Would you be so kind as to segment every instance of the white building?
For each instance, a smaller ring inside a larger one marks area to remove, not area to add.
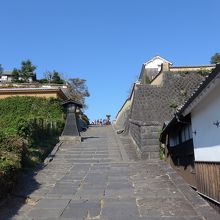
[[[12,71],[3,71],[0,76],[0,82],[11,82],[13,77],[12,75]]]
[[[0,76],[0,82],[3,83],[9,83],[13,81],[13,76],[12,72],[14,71],[3,71]],[[32,76],[28,78],[28,82],[33,82],[34,80],[35,74],[32,74]],[[19,80],[22,80],[22,77],[19,77]]]
[[[191,115],[191,120],[193,136],[194,153],[195,157],[195,161],[214,162],[220,162],[220,66],[218,65],[214,71],[210,74],[204,82],[194,94],[191,99],[184,107],[184,110],[181,115],[185,116],[190,113]]]
[[[172,163],[180,170],[180,164],[175,162],[176,158],[184,164],[184,171],[183,175],[188,183],[192,175],[190,174],[195,174],[196,185],[195,186],[199,193],[218,204],[220,204],[220,128],[220,64],[217,64],[215,69],[210,73],[188,100],[176,113],[175,117],[163,129],[160,140],[166,144],[166,148]],[[193,165],[196,170],[187,170],[188,165]],[[186,139],[187,136],[185,131],[187,126],[192,128],[188,130],[188,139]],[[193,153],[193,157],[189,157],[191,153]],[[175,139],[179,141],[173,141]],[[178,154],[174,153],[178,152]]]
[[[171,65],[173,64],[169,61],[165,59],[158,55],[147,61],[142,65],[142,67],[141,72],[139,78],[139,79],[142,83],[146,83],[146,78],[147,76],[148,78],[147,80],[151,80],[150,81],[160,72],[162,64],[165,63],[169,63],[167,64]]]

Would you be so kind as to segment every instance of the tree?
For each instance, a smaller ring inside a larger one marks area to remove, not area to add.
[[[31,77],[33,81],[36,81],[36,76],[35,69],[36,71],[36,66],[34,66],[30,60],[26,60],[28,61],[22,61],[21,64],[21,69],[14,68],[12,72],[13,80],[11,81],[16,82],[29,82],[29,80]]]
[[[19,82],[20,72],[20,70],[15,68],[14,68],[12,72],[12,82]]]
[[[41,80],[44,80],[47,84],[49,81],[49,84],[52,80],[53,73],[50,71],[46,71],[44,74],[44,79]]]
[[[84,107],[86,107],[85,100],[85,98],[90,96],[87,85],[86,84],[86,80],[78,78],[72,78],[70,79],[69,79],[68,83],[70,91],[71,98],[82,103]]]
[[[65,81],[61,78],[61,74],[58,72],[54,70],[51,75],[52,77],[52,81],[51,82],[55,84],[63,84],[64,82]]]
[[[1,64],[0,65],[0,77],[1,75],[2,74],[4,69],[3,68]]]
[[[29,78],[37,76],[36,75],[34,71],[36,70],[36,66],[34,66],[30,60],[26,60],[28,61],[22,61],[21,65],[20,76],[24,81],[24,82],[28,82],[29,80]]]
[[[211,59],[210,63],[213,64],[219,63],[220,61],[220,53],[215,53],[211,58]]]
[[[62,78],[62,74],[54,70],[55,71],[46,71],[44,74],[44,78],[43,78],[39,80],[38,81],[38,82],[43,83],[47,83],[60,84],[64,84],[65,82]]]

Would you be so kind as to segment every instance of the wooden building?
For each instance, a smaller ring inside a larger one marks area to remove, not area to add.
[[[166,151],[167,159],[171,164],[185,179],[188,182],[196,188],[199,193],[211,200],[220,206],[220,64],[217,64],[215,69],[211,72],[192,95],[177,111],[174,118],[167,124],[165,124],[160,138],[161,142],[166,145]]]

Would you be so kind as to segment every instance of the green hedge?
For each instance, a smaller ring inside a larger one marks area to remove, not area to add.
[[[5,134],[15,134],[18,132],[18,128],[20,121],[27,121],[33,119],[39,119],[50,122],[58,122],[63,121],[63,120],[62,116],[63,112],[61,108],[57,99],[49,99],[33,97],[11,97],[6,99],[0,100],[0,115],[1,113],[0,122],[0,129],[3,129]]]
[[[21,168],[24,163],[24,160],[26,156],[26,152],[27,152],[25,143],[23,139],[18,136],[13,136],[3,137],[3,135],[1,135],[0,140],[0,198],[4,197],[7,192],[11,190],[15,184],[16,180],[16,175]]]
[[[53,146],[57,143],[64,126],[64,115],[62,107],[60,105],[60,101],[56,99],[49,99],[34,97],[12,97],[0,100],[0,177],[0,199],[4,193],[11,189],[15,181],[17,171],[24,167],[35,166],[36,163],[40,163],[52,149]]]

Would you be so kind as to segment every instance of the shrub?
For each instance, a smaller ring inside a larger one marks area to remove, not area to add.
[[[0,100],[0,111],[1,115],[0,120],[0,198],[6,194],[14,185],[16,181],[16,174],[23,166],[33,166],[37,163],[41,162],[56,143],[64,125],[63,110],[60,105],[60,101],[56,99],[49,99],[33,97],[12,97]]]
[[[17,173],[21,168],[25,160],[26,152],[26,148],[25,143],[23,139],[17,136],[13,136],[5,137],[5,136],[1,134],[0,151],[0,198],[2,198],[6,193],[12,189],[15,184],[16,180]]]

